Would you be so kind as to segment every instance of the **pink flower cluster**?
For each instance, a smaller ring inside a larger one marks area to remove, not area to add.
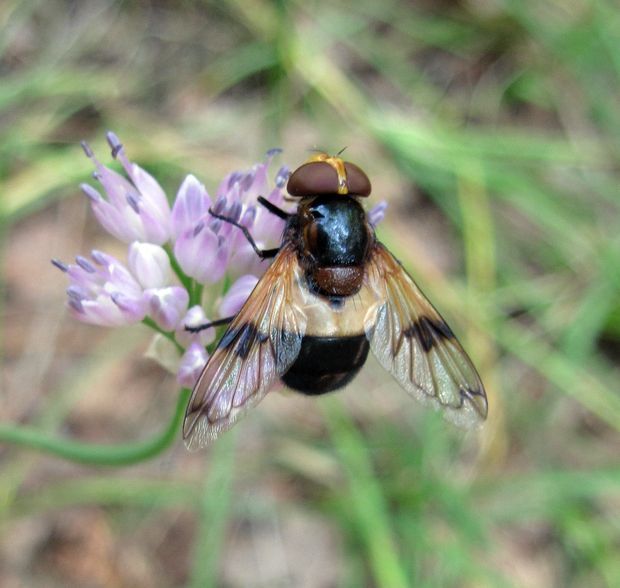
[[[208,322],[202,306],[202,286],[214,284],[229,276],[233,281],[232,286],[211,310],[220,317],[231,316],[239,310],[268,264],[257,257],[240,230],[211,216],[209,209],[234,219],[249,229],[259,247],[268,248],[278,246],[285,222],[257,204],[257,196],[263,196],[279,207],[284,206],[283,189],[289,172],[285,166],[276,173],[274,183],[269,182],[268,171],[276,150],[269,152],[265,161],[244,172],[234,172],[223,179],[213,200],[202,183],[191,174],[182,183],[171,207],[162,188],[153,177],[126,157],[123,146],[114,133],[107,133],[112,155],[122,164],[126,177],[101,164],[88,145],[83,144],[84,151],[95,165],[94,177],[104,189],[105,197],[91,185],[85,184],[81,186],[99,223],[112,235],[128,245],[127,264],[101,251],[92,251],[89,259],[79,255],[71,265],[54,259],[53,264],[67,274],[70,282],[67,292],[69,310],[74,317],[87,323],[113,327],[142,322],[167,335],[186,350],[179,364],[177,374],[180,385],[192,386],[208,358],[205,348],[216,336],[213,328],[192,335],[184,328]]]

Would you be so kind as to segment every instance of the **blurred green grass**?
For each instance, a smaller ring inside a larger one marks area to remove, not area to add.
[[[450,320],[476,359],[489,390],[491,411],[477,451],[433,414],[381,412],[382,398],[337,398],[319,400],[323,425],[292,420],[268,422],[255,449],[232,437],[214,444],[206,456],[188,457],[176,450],[170,459],[191,460],[190,472],[135,468],[125,472],[74,468],[68,480],[47,475],[48,462],[33,454],[6,448],[1,461],[2,533],[9,536],[21,523],[88,505],[98,506],[120,535],[123,517],[136,516],[140,527],[153,526],[166,511],[189,512],[196,525],[187,564],[179,576],[158,576],[159,585],[223,585],[242,534],[241,523],[257,526],[271,515],[265,484],[278,499],[276,509],[282,522],[294,508],[322,521],[341,541],[335,582],[343,586],[620,586],[618,506],[620,403],[617,381],[620,340],[619,132],[620,10],[611,0],[547,1],[329,3],[263,0],[208,2],[77,3],[54,1],[5,1],[0,8],[0,209],[5,269],[11,265],[11,243],[46,215],[53,218],[91,171],[77,144],[84,137],[104,154],[103,132],[111,127],[122,137],[133,159],[154,173],[172,195],[184,173],[195,172],[211,188],[230,169],[249,165],[275,144],[285,148],[285,160],[293,167],[315,144],[333,151],[347,144],[349,156],[369,170],[377,198],[388,197],[392,208],[380,234]],[[123,360],[122,335],[110,333],[93,342],[91,358],[76,366],[65,359],[65,373],[31,408],[6,413],[53,432],[63,428],[99,371]],[[3,382],[8,391],[11,371],[30,352],[10,337],[19,321],[32,333],[46,311],[17,306],[9,270],[3,283]],[[410,219],[434,210],[451,252],[450,272],[436,267]],[[164,421],[175,402],[158,400]],[[296,585],[290,568],[281,585]],[[93,246],[87,235],[74,249]]]

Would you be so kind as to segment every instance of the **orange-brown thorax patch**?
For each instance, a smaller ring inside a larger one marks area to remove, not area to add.
[[[356,294],[361,287],[364,275],[364,269],[360,266],[342,266],[338,267],[318,267],[314,269],[312,278],[322,293],[331,296],[350,296]]]

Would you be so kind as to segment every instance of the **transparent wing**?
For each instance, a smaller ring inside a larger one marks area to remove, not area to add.
[[[186,413],[183,428],[183,436],[188,449],[195,449],[205,446],[221,432],[231,427],[243,412],[260,401],[298,356],[306,325],[306,318],[298,302],[298,293],[301,283],[299,267],[293,247],[289,244],[283,247],[223,336],[195,385]]]
[[[390,372],[407,392],[420,401],[443,411],[447,419],[462,427],[474,427],[486,419],[488,407],[485,391],[476,369],[448,326],[399,263],[382,244],[376,243],[367,273],[368,286],[376,293],[378,303],[367,316],[365,328],[372,352],[384,368]]]

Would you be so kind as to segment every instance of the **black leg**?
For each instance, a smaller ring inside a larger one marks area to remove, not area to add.
[[[196,333],[211,327],[215,327],[223,325],[228,324],[234,319],[236,315],[232,315],[234,316],[227,317],[213,321],[205,323],[201,325],[195,327],[185,326],[185,330],[192,333]]]
[[[231,218],[219,214],[210,209],[209,208],[209,213],[214,217],[230,224],[240,229],[258,256],[262,259],[275,257],[275,255],[279,252],[280,248],[266,249],[259,249],[249,232],[247,228]]]
[[[284,220],[288,220],[293,215],[284,211],[267,200],[263,196],[258,196],[257,201],[262,205],[270,212],[275,215]]]

